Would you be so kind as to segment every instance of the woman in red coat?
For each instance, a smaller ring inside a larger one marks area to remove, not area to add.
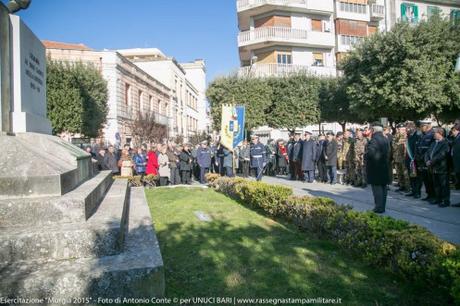
[[[146,174],[149,175],[158,175],[158,168],[159,168],[157,156],[154,151],[150,151],[147,153],[147,157]]]

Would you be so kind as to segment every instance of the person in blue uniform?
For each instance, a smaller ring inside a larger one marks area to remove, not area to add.
[[[202,141],[204,142],[201,142],[200,146],[197,150],[196,157],[200,170],[200,181],[201,185],[206,183],[205,175],[209,170],[211,166],[211,150],[208,146],[207,141]]]
[[[259,137],[255,135],[252,138],[253,145],[251,146],[250,151],[251,167],[256,169],[256,180],[259,181],[262,179],[262,174],[266,161],[266,150],[265,146],[261,143],[259,141]]]
[[[426,153],[434,141],[434,134],[432,126],[430,120],[424,120],[420,121],[420,125],[422,134],[419,140],[416,145],[416,151],[415,156],[417,171],[417,175],[420,175],[422,181],[425,187],[426,197],[422,199],[429,202],[435,200],[435,195],[433,183],[431,174],[425,162],[425,157]],[[418,187],[417,194],[420,194],[421,185],[419,182]]]

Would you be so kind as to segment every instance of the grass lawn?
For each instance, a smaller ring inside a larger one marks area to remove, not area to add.
[[[381,270],[367,266],[344,253],[334,243],[318,239],[288,223],[273,220],[256,211],[250,209],[229,198],[210,189],[186,188],[164,189],[148,189],[146,193],[157,233],[165,266],[166,290],[166,297],[219,297],[300,298],[313,298],[318,297],[331,298],[340,297],[343,305],[446,305],[445,298],[437,296],[432,292],[422,292],[407,282],[400,280]],[[194,213],[198,211],[211,215],[212,221],[208,222],[200,221]]]

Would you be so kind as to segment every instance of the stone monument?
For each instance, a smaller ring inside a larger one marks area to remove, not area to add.
[[[141,298],[152,298],[164,295],[164,279],[163,264],[148,207],[142,189],[130,189],[126,180],[113,181],[110,171],[98,172],[89,154],[51,134],[51,125],[46,116],[46,63],[45,48],[31,30],[13,13],[29,6],[31,0],[10,0],[6,6],[0,1],[0,127],[0,225],[0,299],[38,299],[34,304],[94,304],[101,298],[113,299],[122,297]]]

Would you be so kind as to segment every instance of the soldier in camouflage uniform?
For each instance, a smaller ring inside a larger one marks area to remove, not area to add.
[[[354,153],[354,140],[352,136],[352,132],[350,130],[346,130],[344,134],[343,143],[343,152],[345,160],[345,171],[346,169],[345,178],[345,183],[348,184],[354,184],[356,172],[355,170]]]
[[[410,186],[410,182],[409,175],[407,168],[405,165],[405,158],[407,137],[407,133],[405,125],[401,123],[397,125],[397,132],[392,142],[393,160],[394,167],[396,170],[397,177],[399,188],[397,191],[407,191],[407,192],[411,190]]]
[[[364,160],[364,156],[368,140],[367,138],[363,136],[363,131],[360,129],[356,129],[356,138],[354,142],[353,149],[353,154],[355,169],[354,186],[359,187],[367,187],[366,178],[365,165]]]

